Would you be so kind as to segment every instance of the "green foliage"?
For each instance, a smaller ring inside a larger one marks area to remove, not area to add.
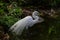
[[[8,27],[12,26],[17,20],[18,22],[18,18],[17,18],[10,16],[2,16],[4,17],[0,18],[0,23],[3,24],[8,25]]]
[[[22,13],[22,9],[20,7],[19,8],[15,2],[14,1],[11,5],[7,5],[7,3],[4,4],[3,2],[0,2],[0,7],[1,5],[0,12],[0,24],[4,24],[9,26],[8,27],[12,26],[15,22],[19,20]]]
[[[50,2],[51,7],[59,7],[60,1],[60,0],[51,0],[51,4]]]

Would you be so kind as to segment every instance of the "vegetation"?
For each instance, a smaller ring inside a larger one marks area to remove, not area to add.
[[[39,23],[34,25],[33,27],[28,29],[29,30],[25,30],[21,36],[22,37],[18,36],[20,37],[16,37],[16,35],[9,32],[6,34],[10,34],[6,36],[9,38],[6,40],[10,39],[11,40],[19,40],[19,38],[22,40],[60,40],[60,34],[59,29],[60,31],[59,27],[60,29],[60,13],[59,15],[60,11],[60,7],[59,3],[60,5],[60,0],[0,0],[0,40],[4,40],[4,37],[3,36],[7,35],[2,32],[6,32],[4,31],[8,28],[9,29],[16,21],[20,20],[23,13],[22,11],[24,10],[21,10],[25,8],[34,9],[32,10],[38,9],[40,13],[40,16],[44,18],[46,20],[42,23]],[[6,29],[5,30],[5,28],[6,28]],[[12,37],[12,35],[13,35],[13,36]]]

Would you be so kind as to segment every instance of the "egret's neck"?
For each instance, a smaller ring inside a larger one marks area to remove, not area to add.
[[[34,16],[36,15],[32,16],[34,20],[39,18],[37,17],[39,16]]]
[[[35,13],[33,12],[32,16],[34,20],[37,19],[39,19],[39,16]]]
[[[38,16],[33,16],[34,20],[33,19],[34,24],[43,22],[44,20],[44,19]]]
[[[44,20],[38,16],[39,11],[38,13],[38,11],[34,11],[32,15],[32,16],[34,20],[33,19],[34,24],[40,22],[42,22]],[[39,19],[40,19],[40,20],[39,21]]]
[[[38,23],[39,19],[39,17],[38,16],[34,16],[34,21],[33,19],[34,24]]]

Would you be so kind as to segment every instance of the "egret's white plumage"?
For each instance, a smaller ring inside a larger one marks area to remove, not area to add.
[[[26,29],[28,29],[28,27],[30,27],[39,22],[42,22],[43,20],[43,19],[38,17],[38,15],[37,15],[39,13],[38,11],[35,11],[32,13],[32,17],[31,16],[28,16],[16,22],[10,29],[12,32],[15,32],[17,35],[21,35],[25,27]],[[34,20],[33,19],[34,18]],[[40,19],[40,21],[39,20]],[[33,18],[32,17],[33,17]]]

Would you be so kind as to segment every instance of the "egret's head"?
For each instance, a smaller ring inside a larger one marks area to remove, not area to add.
[[[32,16],[39,16],[39,12],[38,11],[34,11],[32,14]]]
[[[33,19],[37,19],[38,16],[39,19],[39,12],[38,11],[34,11],[32,14]],[[36,18],[36,16],[37,16],[37,17]]]

